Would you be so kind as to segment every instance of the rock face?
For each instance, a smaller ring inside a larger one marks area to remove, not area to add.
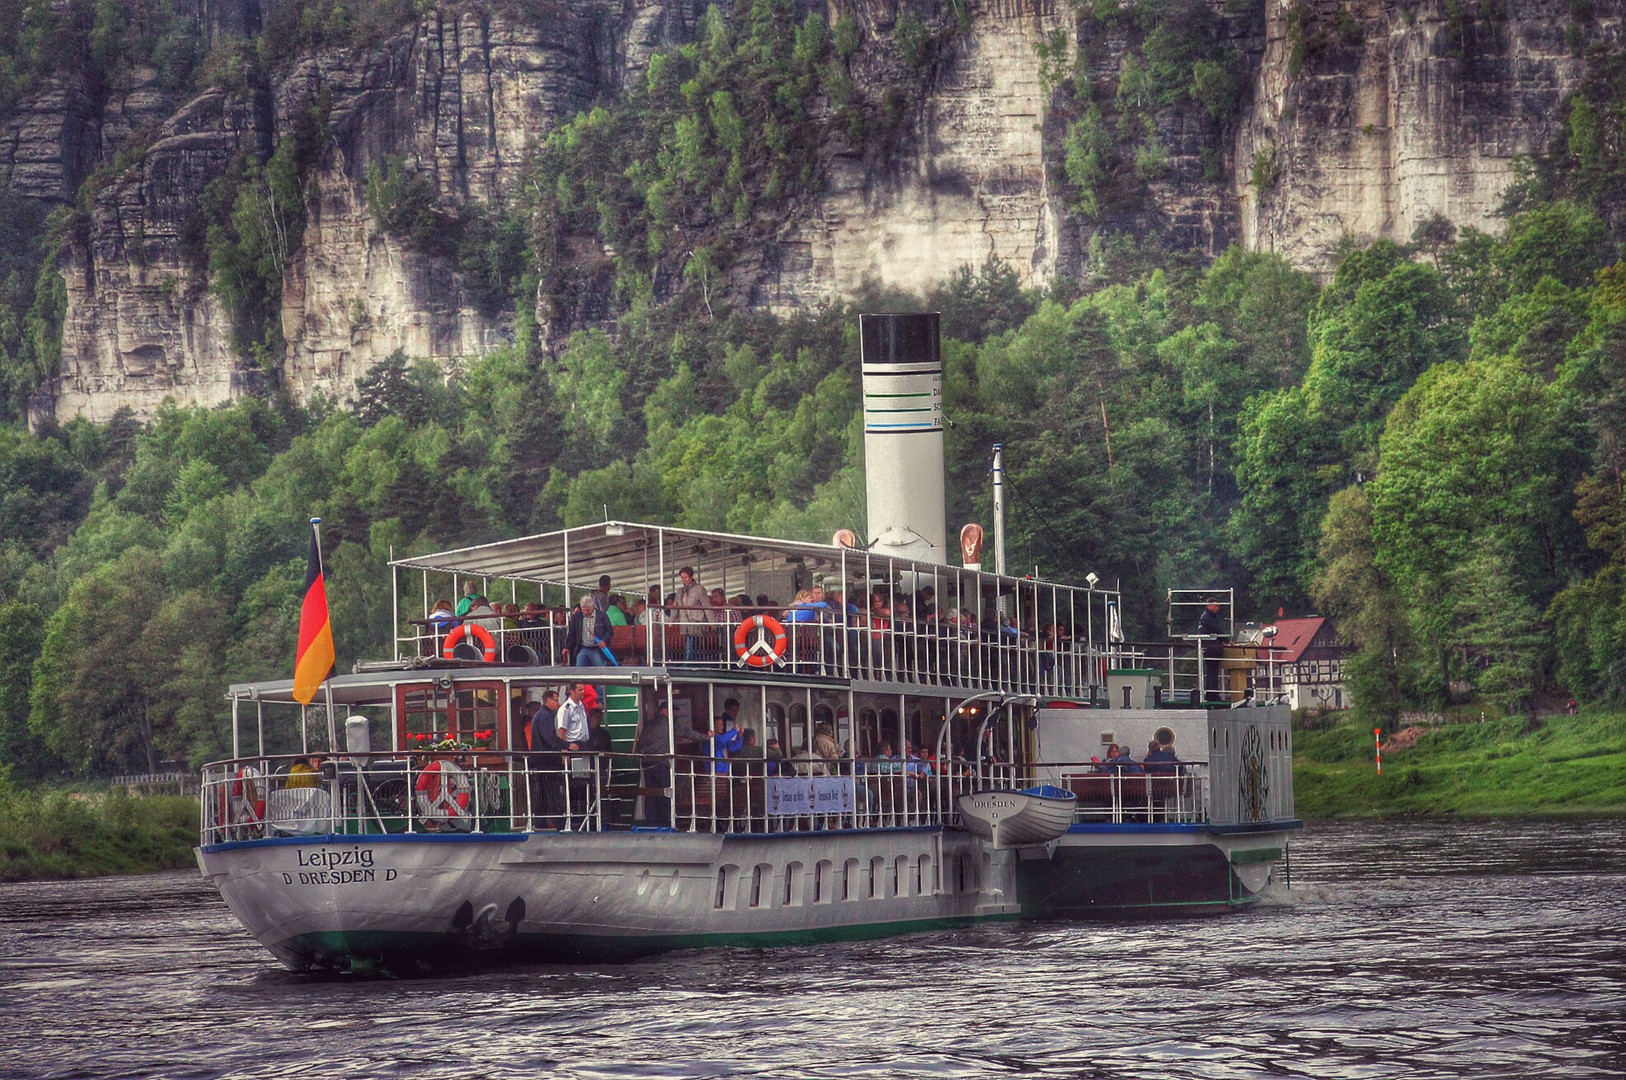
[[[1246,246],[1281,252],[1296,264],[1320,271],[1331,269],[1331,250],[1345,235],[1363,243],[1380,238],[1406,241],[1418,224],[1435,214],[1491,232],[1500,228],[1495,212],[1512,177],[1515,157],[1545,150],[1562,118],[1561,105],[1584,75],[1583,51],[1590,46],[1622,49],[1622,4],[1598,3],[1580,20],[1568,0],[1524,0],[1491,7],[1493,18],[1467,18],[1477,6],[1436,0],[1415,4],[1390,0],[1318,1],[1311,5],[1269,0],[1265,54],[1238,137],[1231,189]],[[1252,183],[1257,160],[1264,184]]]
[[[509,313],[483,313],[467,294],[452,261],[411,250],[378,227],[365,203],[365,170],[397,157],[429,179],[444,205],[501,204],[514,193],[529,155],[547,131],[612,91],[613,28],[590,9],[584,16],[536,29],[470,13],[444,18],[437,15],[358,64],[346,57],[323,56],[307,60],[278,88],[278,116],[290,116],[309,102],[330,96],[333,146],[311,183],[304,243],[284,279],[283,331],[289,345],[285,374],[288,386],[301,396],[316,388],[342,399],[371,365],[399,348],[411,356],[448,358],[478,355],[511,337]]]
[[[526,20],[502,5],[443,5],[381,41],[308,55],[263,83],[179,100],[145,72],[100,98],[66,75],[44,83],[0,124],[0,179],[12,193],[61,205],[94,191],[62,264],[68,295],[60,371],[47,404],[60,417],[106,418],[122,406],[149,415],[166,396],[209,405],[280,383],[298,399],[319,391],[342,400],[372,364],[396,350],[451,362],[512,338],[513,314],[480,299],[445,246],[403,243],[368,207],[368,171],[396,167],[428,182],[445,214],[508,204],[525,181],[527,159],[550,128],[639,79],[653,52],[697,33],[703,0],[579,0]],[[906,71],[886,47],[903,7],[891,0],[864,0],[856,9],[866,36],[852,68],[868,95],[895,92],[909,107],[885,149],[829,139],[823,152],[824,187],[734,266],[733,296],[781,310],[850,295],[867,282],[923,291],[962,264],[1002,258],[1033,284],[1081,272],[1094,234],[1105,228],[1158,234],[1167,246],[1216,253],[1232,241],[1281,252],[1298,265],[1324,273],[1340,238],[1401,240],[1433,213],[1490,231],[1516,157],[1548,145],[1592,46],[1621,48],[1624,0],[1504,0],[1490,5],[1442,0],[1208,0],[1240,75],[1239,111],[1222,123],[1188,100],[1162,105],[1150,122],[1168,159],[1133,207],[1082,219],[1062,170],[1069,106],[1039,48],[1086,49],[1079,70],[1109,97],[1137,40],[1118,25],[1083,21],[1057,0],[972,0],[961,27],[940,16],[926,62]],[[198,202],[239,159],[262,162],[312,109],[321,113],[323,141],[305,180],[302,238],[280,264],[283,353],[260,367],[246,359],[199,250]],[[207,35],[254,32],[262,21],[260,0],[195,0],[197,23]]]
[[[922,293],[959,265],[996,258],[1014,265],[1029,280],[1041,285],[1075,259],[1063,255],[1062,213],[1047,167],[1044,124],[1050,90],[1041,84],[1039,44],[1059,32],[1070,49],[1076,46],[1076,25],[1066,5],[1050,0],[980,0],[972,5],[973,33],[953,38],[932,70],[914,120],[919,132],[911,150],[879,171],[859,152],[838,153],[827,165],[828,186],[812,215],[792,223],[781,241],[784,269],[765,282],[757,297],[777,309],[823,302],[852,294],[866,279]],[[888,21],[875,28],[884,34],[893,28]]]

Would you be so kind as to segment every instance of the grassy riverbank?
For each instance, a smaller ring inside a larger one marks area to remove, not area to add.
[[[0,776],[0,881],[86,877],[127,873],[143,873],[192,865],[197,833],[198,803],[190,796],[129,797],[122,789],[106,792],[11,787]]]
[[[1295,794],[1299,816],[1306,818],[1424,814],[1507,816],[1558,814],[1626,814],[1626,712],[1590,710],[1576,716],[1545,716],[1532,727],[1520,719],[1490,720],[1431,728],[1411,748],[1385,752],[1381,777],[1374,773],[1372,727],[1347,721],[1327,730],[1295,732]]]

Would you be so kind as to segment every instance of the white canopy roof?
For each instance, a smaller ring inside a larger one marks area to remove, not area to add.
[[[698,580],[708,587],[736,585],[749,572],[801,569],[815,575],[857,580],[912,570],[924,575],[970,573],[962,569],[873,554],[859,548],[612,521],[526,537],[393,560],[396,567],[477,577],[592,587],[600,575],[610,575],[618,588],[637,582],[672,584],[682,566],[694,566]],[[1015,580],[1007,579],[1006,592]]]

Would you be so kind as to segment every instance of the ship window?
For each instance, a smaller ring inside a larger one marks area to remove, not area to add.
[[[785,873],[784,906],[800,906],[803,871],[802,864],[793,862],[786,866]]]
[[[756,908],[762,906],[766,886],[771,882],[772,868],[769,864],[758,864],[753,869],[749,902],[749,907]]]
[[[842,901],[857,899],[857,886],[861,873],[860,864],[857,859],[847,859],[844,865],[842,879]]]
[[[916,895],[927,895],[927,886],[931,883],[930,870],[930,855],[921,855],[916,863],[915,870],[914,890]]]
[[[798,748],[810,746],[810,736],[807,723],[807,712],[805,706],[801,704],[792,704],[789,709],[789,717],[791,729],[791,745]]]
[[[779,703],[769,702],[767,708],[767,734],[764,738],[764,747],[768,737],[778,738],[782,741],[782,745],[793,748],[799,745],[790,736],[786,729],[785,721],[786,717],[784,706]]]
[[[832,862],[828,860],[820,860],[816,866],[814,890],[814,904],[822,904],[830,902],[832,898],[832,879],[834,872],[834,867]]]
[[[448,738],[485,748],[497,748],[502,715],[502,687],[496,683],[470,686],[459,685],[450,691],[430,684],[403,688],[400,699],[401,743],[403,749],[421,749]]]
[[[908,888],[908,869],[910,861],[907,856],[899,856],[894,864],[893,871],[893,883],[892,894],[897,897],[904,897],[909,895]]]
[[[739,871],[739,866],[727,865],[719,868],[714,906],[718,909],[735,906],[737,899],[737,886]]]
[[[883,886],[883,877],[886,861],[883,857],[876,857],[871,860],[870,872],[868,884],[868,898],[873,899],[882,893]]]

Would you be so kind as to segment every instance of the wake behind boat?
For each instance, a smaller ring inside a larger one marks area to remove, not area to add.
[[[864,937],[1027,917],[1222,910],[1252,903],[1268,884],[1294,827],[1288,709],[1253,705],[1272,685],[1269,647],[1217,650],[1209,639],[1123,642],[1117,591],[985,572],[975,526],[964,531],[964,566],[945,564],[936,319],[923,316],[864,317],[862,341],[866,408],[870,546],[843,532],[828,545],[613,521],[393,561],[395,640],[392,655],[322,681],[313,703],[299,704],[296,679],[230,686],[233,757],[204,767],[200,867],[248,931],[291,969],[404,970],[492,959],[591,960],[697,945],[760,945]],[[630,626],[599,621],[617,591],[645,598]],[[1100,759],[1106,746],[1155,745],[1134,772]],[[995,804],[1013,793],[1025,803],[1014,816]],[[432,601],[468,593],[463,610]],[[922,406],[900,414],[897,394]]]

